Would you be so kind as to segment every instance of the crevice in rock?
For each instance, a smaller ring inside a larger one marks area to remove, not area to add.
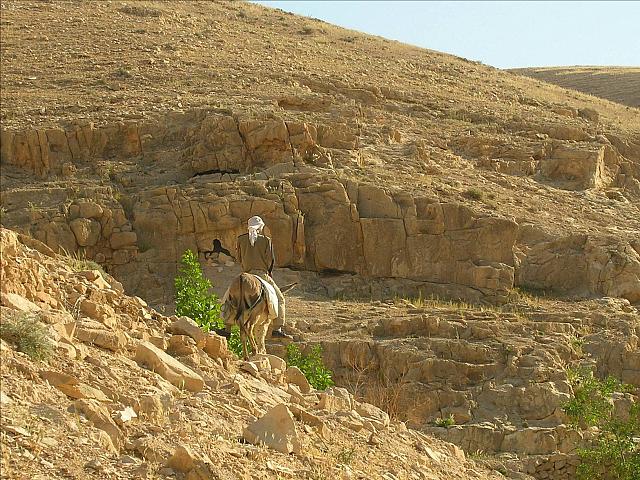
[[[201,172],[197,172],[193,174],[191,178],[199,177],[200,176],[218,174],[222,175],[227,174],[231,175],[232,174],[238,174],[241,172],[237,169],[212,169],[205,171]]]

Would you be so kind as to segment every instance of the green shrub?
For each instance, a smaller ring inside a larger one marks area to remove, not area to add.
[[[190,250],[186,250],[182,256],[180,269],[175,280],[176,302],[176,314],[180,316],[186,316],[192,319],[202,328],[206,331],[223,328],[224,323],[220,315],[221,306],[217,296],[209,291],[212,287],[210,281],[204,277],[196,255]]]
[[[336,458],[339,463],[345,465],[350,465],[352,462],[356,453],[355,448],[348,448],[344,447],[337,453]]]
[[[455,419],[452,413],[447,416],[438,418],[434,421],[435,425],[439,427],[448,428],[454,425],[455,425]]]
[[[228,339],[227,343],[229,350],[236,354],[237,357],[242,358],[243,356],[243,350],[241,341],[240,336],[240,331],[238,326],[234,325],[231,329],[231,334]],[[248,341],[247,346],[249,355],[253,352],[250,344]]]
[[[640,480],[640,444],[637,440],[640,435],[640,405],[634,400],[628,420],[613,417],[612,393],[617,392],[630,392],[634,388],[608,376],[605,380],[598,380],[589,369],[569,370],[569,379],[573,386],[574,393],[572,399],[564,405],[563,409],[576,427],[597,427],[599,433],[586,447],[577,450],[581,461],[577,471],[577,478],[581,480],[601,479],[622,480]]]
[[[483,191],[477,188],[469,188],[462,194],[466,197],[473,200],[482,200],[485,196]]]
[[[49,341],[47,329],[35,316],[24,313],[17,313],[15,316],[3,315],[2,323],[0,323],[0,338],[15,345],[19,351],[23,352],[31,358],[35,360],[45,360],[52,354],[52,343]]]
[[[303,354],[297,345],[292,343],[286,346],[286,361],[289,366],[295,366],[299,368],[313,387],[319,390],[323,390],[334,385],[332,377],[332,373],[324,364],[322,358],[322,348],[318,345],[312,347],[309,354]]]

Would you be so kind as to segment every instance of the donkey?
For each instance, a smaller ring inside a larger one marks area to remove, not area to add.
[[[244,360],[248,359],[247,341],[255,354],[266,354],[265,340],[273,319],[269,318],[268,294],[259,278],[252,274],[242,273],[233,279],[227,293],[225,301],[221,309],[222,317],[226,324],[234,324],[239,326]],[[298,284],[294,283],[281,288],[283,294]]]

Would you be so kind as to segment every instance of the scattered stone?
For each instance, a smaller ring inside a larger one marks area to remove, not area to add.
[[[123,410],[119,411],[114,414],[115,419],[117,424],[122,425],[128,422],[137,417],[137,415],[133,408],[128,406]]]
[[[93,459],[88,462],[84,465],[85,468],[97,471],[101,471],[104,469],[103,465],[101,461],[97,459]]]
[[[299,368],[295,366],[290,366],[286,369],[285,376],[285,380],[289,383],[291,383],[297,386],[303,394],[310,393],[311,391],[311,386],[305,376]]]
[[[186,335],[195,340],[197,346],[200,348],[204,347],[207,339],[207,335],[193,320],[186,316],[182,316],[175,320],[169,325],[168,330],[170,332],[177,335]]]
[[[139,365],[144,365],[151,369],[167,380],[173,385],[179,388],[184,388],[193,392],[198,392],[205,386],[202,377],[177,360],[148,342],[142,341],[138,344],[135,359]]]
[[[31,434],[24,428],[19,426],[13,425],[2,425],[2,430],[3,430],[7,432],[19,435],[26,437],[31,437]]]
[[[282,453],[300,453],[301,445],[296,432],[293,416],[287,407],[283,404],[278,404],[265,413],[261,418],[250,424],[243,431],[243,436],[245,440],[253,444],[258,445],[264,444],[266,446]]]
[[[29,300],[19,295],[14,293],[10,293],[0,292],[0,300],[3,305],[12,309],[17,310],[23,312],[38,312],[42,309],[37,305]]]
[[[205,344],[203,348],[206,353],[212,358],[216,359],[217,358],[229,358],[231,354],[228,348],[227,339],[221,336],[211,332],[206,336]]]
[[[112,452],[117,453],[123,444],[124,438],[122,431],[118,427],[110,416],[108,410],[96,400],[90,399],[79,399],[74,402],[73,406],[76,411],[83,413],[90,422],[97,428],[103,431],[107,434],[109,441],[107,445]]]
[[[185,473],[189,471],[194,467],[197,457],[188,446],[179,446],[174,452],[170,459],[168,460],[167,465],[168,467],[181,472]]]

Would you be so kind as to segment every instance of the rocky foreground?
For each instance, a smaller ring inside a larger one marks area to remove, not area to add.
[[[3,339],[1,343],[2,459],[3,478],[57,479],[174,478],[198,479],[279,478],[490,479],[500,476],[475,464],[457,447],[411,429],[370,404],[357,401],[342,387],[320,392],[313,389],[294,367],[288,368],[282,359],[268,354],[243,363],[228,352],[224,338],[202,332],[188,318],[163,317],[139,298],[125,295],[119,282],[95,270],[79,270],[41,243],[3,228],[0,232],[2,252],[2,328],[33,317],[45,330],[54,350],[46,360],[34,360]]]

